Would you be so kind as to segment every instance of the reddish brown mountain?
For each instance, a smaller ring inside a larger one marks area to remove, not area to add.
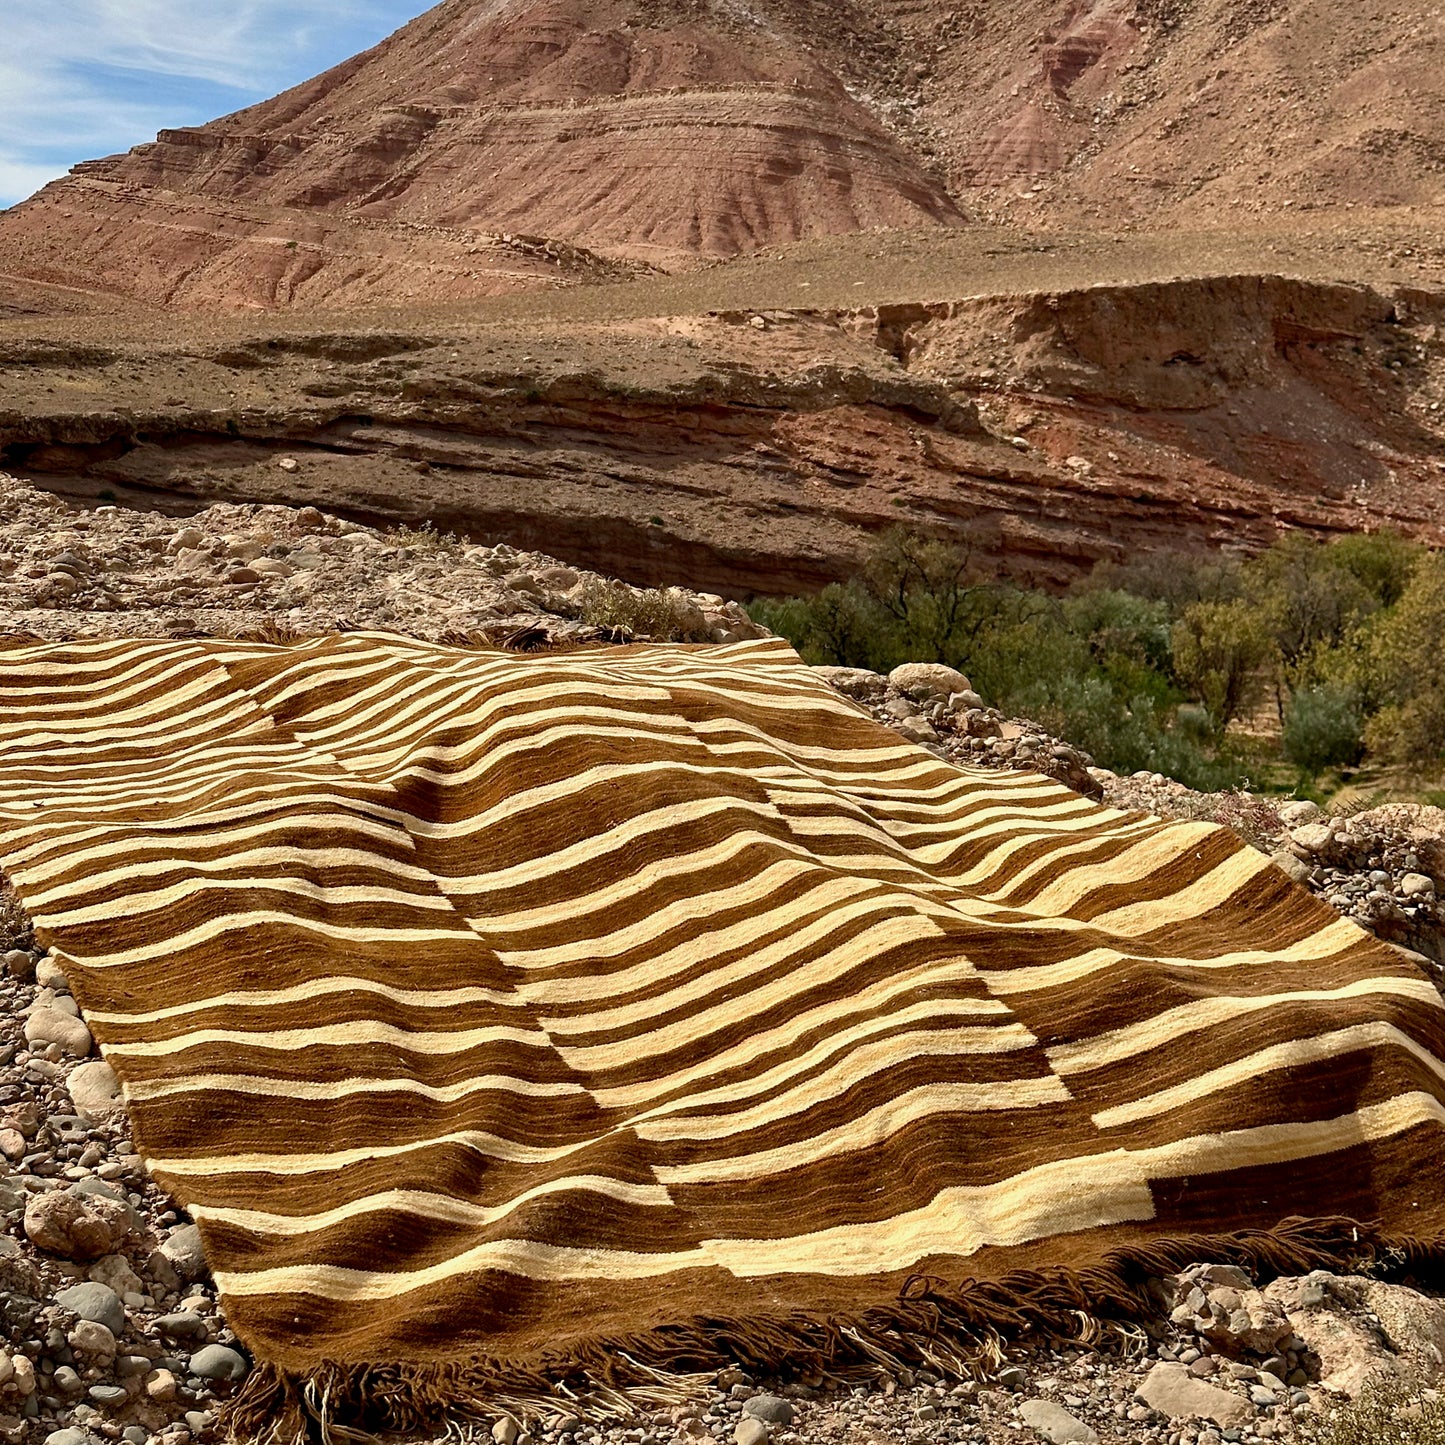
[[[127,155],[87,164],[4,219],[0,269],[43,281],[88,284],[164,301],[268,304],[493,293],[555,279],[585,279],[630,265],[728,256],[770,243],[869,228],[955,224],[962,218],[937,179],[851,94],[842,74],[780,24],[754,24],[707,13],[710,7],[606,0],[447,0],[374,49],[275,99],[199,129],[170,131]],[[846,51],[852,34],[864,56],[881,42],[856,25],[833,28]]]
[[[195,130],[172,131],[126,155],[90,163],[0,218],[0,295],[36,282],[177,304],[310,305],[460,297],[621,276],[646,265],[672,269],[802,239],[873,229],[957,227],[966,216],[1048,228],[1312,228],[1361,220],[1431,220],[1445,198],[1445,17],[1388,0],[825,0],[448,0],[373,49],[275,99]]]

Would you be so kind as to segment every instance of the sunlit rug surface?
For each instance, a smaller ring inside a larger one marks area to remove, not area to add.
[[[520,657],[355,633],[286,647],[221,641],[34,644],[0,650],[0,859],[68,975],[93,1031],[124,1084],[138,1146],[156,1177],[195,1213],[232,1325],[261,1362],[237,1418],[252,1435],[298,1436],[317,1420],[403,1426],[438,1411],[665,1399],[684,1374],[733,1358],[810,1374],[924,1361],[956,1369],[1003,1330],[1089,1331],[1142,1310],[1147,1278],[1207,1255],[1273,1270],[1354,1263],[1385,1250],[1396,1267],[1438,1268],[1445,1220],[1445,1009],[1410,963],[1312,899],[1226,830],[1106,810],[1039,776],[961,771],[882,729],[834,694],[780,641],[717,648],[639,647]]]

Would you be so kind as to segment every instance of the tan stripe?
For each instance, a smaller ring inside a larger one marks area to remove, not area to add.
[[[448,1085],[430,1085],[409,1077],[353,1077],[335,1081],[312,1081],[263,1075],[210,1073],[197,1075],[171,1074],[163,1079],[131,1080],[123,1085],[126,1100],[146,1101],[182,1094],[206,1092],[232,1092],[268,1098],[314,1101],[334,1101],[359,1096],[393,1093],[415,1095],[435,1102],[454,1103],[478,1093],[503,1092],[528,1097],[561,1097],[587,1093],[583,1085],[569,1082],[535,1082],[506,1075],[484,1074]],[[103,1055],[111,1050],[102,1045]]]
[[[382,1211],[404,1212],[419,1218],[486,1229],[537,1199],[568,1192],[591,1193],[639,1207],[670,1207],[672,1198],[660,1184],[638,1184],[596,1175],[577,1175],[543,1182],[496,1206],[483,1206],[429,1191],[397,1189],[366,1196],[339,1206],[310,1214],[283,1214],[247,1209],[199,1206],[191,1211],[196,1221],[223,1224],[255,1233],[295,1238]]]
[[[988,1111],[1024,1110],[1068,1101],[1071,1097],[1062,1081],[1053,1075],[1040,1078],[978,1084],[951,1083],[927,1085],[904,1092],[851,1121],[769,1150],[691,1164],[654,1166],[657,1177],[663,1184],[698,1184],[761,1178],[881,1144],[904,1128],[925,1118]]]
[[[1065,1076],[1105,1067],[1151,1049],[1175,1042],[1180,1038],[1256,1012],[1279,1008],[1292,1003],[1342,1001],[1370,996],[1407,998],[1445,1014],[1445,1002],[1428,980],[1397,977],[1365,978],[1332,990],[1299,990],[1254,996],[1231,996],[1204,998],[1163,1011],[1144,1021],[1091,1038],[1051,1048],[1047,1053],[1054,1068]]]
[[[544,1047],[551,1045],[548,1035],[540,1030],[501,1026],[455,1031],[413,1031],[375,1020],[346,1020],[323,1025],[272,1031],[245,1031],[234,1029],[201,1029],[168,1039],[148,1042],[136,1041],[109,1044],[107,1052],[123,1058],[146,1058],[163,1057],[208,1044],[230,1044],[237,1049],[289,1050],[386,1044],[407,1052],[445,1054],[459,1053],[489,1044],[508,1042]]]
[[[676,1110],[696,1107],[695,1100],[680,1101],[656,1112],[651,1119],[633,1121],[639,1136],[651,1140],[714,1140],[765,1127],[797,1115],[837,1097],[864,1080],[885,1075],[899,1063],[915,1064],[919,1059],[982,1055],[1027,1050],[1037,1042],[1021,1024],[1007,1024],[996,1027],[923,1030],[856,1045],[827,1070],[795,1087],[748,1108],[712,1115],[678,1114]],[[895,1021],[879,1020],[882,1027]],[[981,1090],[995,1085],[978,1085]]]
[[[1313,1063],[1361,1049],[1401,1049],[1422,1063],[1445,1083],[1445,1064],[1393,1025],[1382,1021],[1346,1027],[1320,1036],[1283,1042],[1189,1079],[1173,1087],[1094,1114],[1094,1122],[1102,1129],[1124,1126],[1186,1106],[1210,1094],[1247,1083],[1270,1071]]]

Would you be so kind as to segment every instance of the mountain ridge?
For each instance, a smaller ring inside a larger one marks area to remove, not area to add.
[[[0,276],[166,305],[272,307],[448,300],[614,279],[647,268],[684,269],[780,245],[860,231],[952,229],[981,221],[1056,229],[1356,225],[1379,213],[1433,216],[1445,200],[1445,18],[1411,14],[1376,0],[1054,0],[959,10],[938,0],[760,0],[755,6],[705,0],[445,0],[376,46],[277,96],[198,128],[169,130],[127,154],[89,162],[0,217]],[[509,237],[555,242],[566,254],[517,255]]]

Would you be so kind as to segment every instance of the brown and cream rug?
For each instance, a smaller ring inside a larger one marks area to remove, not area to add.
[[[717,648],[652,646],[521,657],[355,633],[297,645],[138,641],[19,645],[0,652],[0,860],[62,966],[124,1090],[148,1167],[198,1219],[231,1322],[261,1362],[236,1420],[250,1434],[289,1438],[316,1424],[408,1427],[437,1412],[664,1399],[681,1375],[730,1360],[808,1375],[919,1361],[960,1369],[1003,1331],[1090,1332],[1143,1311],[1148,1278],[1207,1255],[1270,1271],[1383,1259],[1425,1271],[1445,1261],[1445,1009],[1429,982],[1222,829],[1106,810],[1038,776],[960,771],[863,718],[776,640]]]

